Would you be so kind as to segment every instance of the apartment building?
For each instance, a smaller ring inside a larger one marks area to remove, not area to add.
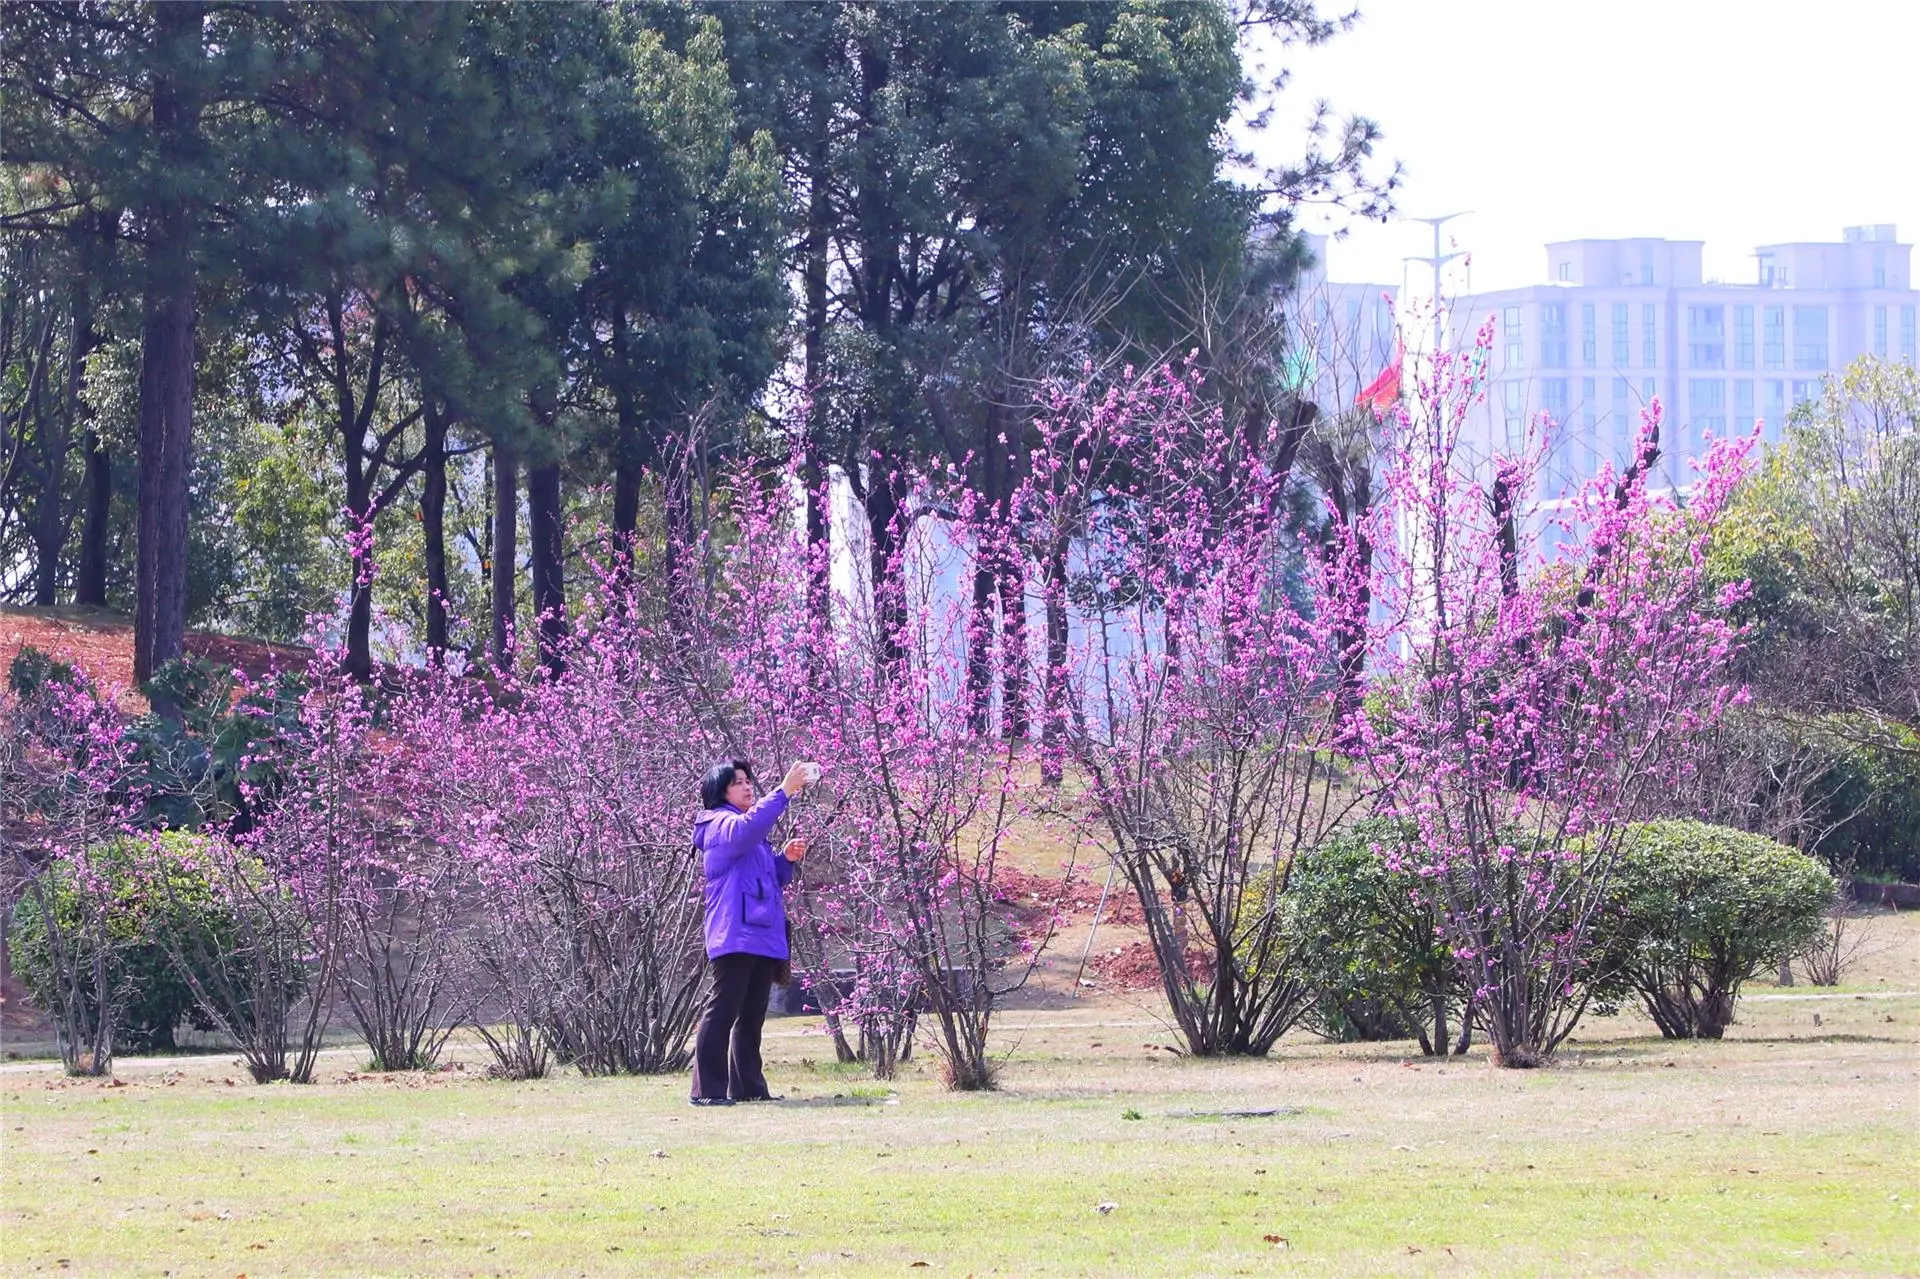
[[[1452,344],[1465,344],[1490,315],[1495,323],[1488,392],[1477,423],[1489,448],[1512,448],[1540,413],[1550,418],[1553,445],[1546,483],[1550,490],[1591,476],[1603,458],[1624,462],[1644,407],[1657,396],[1664,408],[1665,481],[1688,484],[1705,439],[1762,427],[1765,440],[1775,441],[1793,405],[1817,396],[1822,381],[1863,354],[1920,364],[1919,299],[1911,274],[1911,246],[1898,242],[1894,225],[1848,227],[1839,242],[1798,242],[1760,246],[1754,253],[1754,279],[1742,284],[1702,278],[1702,242],[1653,238],[1572,240],[1547,245],[1548,282],[1458,298],[1451,309]]]

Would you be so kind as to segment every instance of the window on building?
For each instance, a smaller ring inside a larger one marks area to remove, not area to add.
[[[1756,399],[1754,382],[1748,379],[1739,379],[1734,382],[1734,428],[1737,433],[1744,435],[1751,433],[1754,428],[1756,419]]]
[[[1599,409],[1596,378],[1585,378],[1582,382],[1581,442],[1579,452],[1583,465],[1581,474],[1583,478],[1597,473],[1602,452],[1599,430]]]
[[[1643,245],[1640,251],[1640,281],[1642,285],[1653,285],[1655,281],[1655,276],[1652,247]]]
[[[1733,368],[1741,369],[1751,369],[1755,367],[1755,341],[1754,308],[1750,306],[1735,306],[1734,311]]]
[[[1816,380],[1796,380],[1791,383],[1792,405],[1796,408],[1813,402],[1819,397],[1822,383]]]
[[[1725,381],[1718,379],[1690,379],[1688,385],[1688,417],[1685,430],[1680,436],[1683,449],[1697,459],[1704,456],[1710,439],[1724,437],[1726,433],[1726,398]]]
[[[1885,289],[1887,276],[1884,250],[1876,249],[1873,258],[1873,287],[1877,289]]]
[[[1612,361],[1615,367],[1622,368],[1630,366],[1629,304],[1622,302],[1613,304],[1612,313]]]
[[[1887,306],[1878,305],[1873,308],[1873,329],[1872,350],[1875,357],[1886,358],[1888,345],[1888,321]]]
[[[1786,393],[1787,383],[1777,380],[1771,380],[1765,383],[1766,395],[1764,417],[1764,439],[1769,443],[1779,443],[1788,413],[1788,403]]]
[[[1689,404],[1690,416],[1694,423],[1703,430],[1709,427],[1722,434],[1725,430],[1726,396],[1726,382],[1721,379],[1689,379]]]
[[[1784,308],[1779,306],[1764,307],[1764,367],[1771,370],[1785,369],[1786,348]]]
[[[1795,305],[1793,309],[1794,343],[1794,368],[1800,370],[1820,370],[1828,368],[1828,307],[1819,305]]]
[[[1562,281],[1571,281],[1571,264],[1567,262],[1563,262],[1558,265],[1558,279]]]
[[[1568,420],[1568,378],[1546,378],[1542,384],[1542,402],[1544,410],[1556,426],[1564,425]]]
[[[1650,303],[1642,306],[1642,366],[1648,368],[1658,368],[1657,315],[1656,306]]]
[[[1566,368],[1568,364],[1568,340],[1566,310],[1565,303],[1555,303],[1541,304],[1540,364],[1545,368]]]
[[[1598,362],[1597,353],[1598,347],[1596,308],[1593,303],[1583,303],[1581,311],[1582,366],[1589,368],[1595,367]]]
[[[1509,368],[1518,369],[1524,362],[1524,351],[1521,322],[1521,309],[1515,305],[1503,309],[1502,324],[1505,345],[1506,363]]]
[[[1902,358],[1910,365],[1920,363],[1920,354],[1916,350],[1917,343],[1916,322],[1916,306],[1909,305],[1902,308],[1900,321]]]
[[[1688,306],[1689,367],[1696,369],[1719,369],[1725,367],[1725,308],[1720,306]]]
[[[1525,396],[1523,383],[1516,381],[1507,381],[1503,387],[1503,413],[1504,447],[1508,453],[1518,452],[1525,444]]]

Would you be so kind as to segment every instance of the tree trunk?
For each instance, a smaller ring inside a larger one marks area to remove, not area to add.
[[[103,607],[107,603],[108,540],[112,493],[111,459],[105,444],[96,431],[89,430],[85,437],[84,512],[81,544],[75,579],[74,599],[76,604]]]
[[[187,602],[188,515],[194,363],[196,284],[193,237],[194,215],[181,194],[170,193],[153,201],[148,236],[138,420],[139,468],[133,670],[135,683],[146,684],[158,667],[183,653]],[[182,67],[201,60],[202,4],[186,0],[154,7],[156,59],[151,116],[161,160],[181,173],[190,168],[191,135],[197,132],[199,110]],[[154,708],[165,716],[175,712],[163,699]]]
[[[550,674],[560,674],[565,668],[564,651],[567,627],[564,575],[564,533],[562,517],[560,464],[555,461],[530,469],[528,476],[528,492],[531,577],[540,661]]]
[[[445,510],[447,487],[447,422],[444,406],[429,399],[423,408],[424,444],[420,509],[423,533],[426,595],[426,641],[430,662],[441,663],[449,642],[448,595],[449,589],[445,539]]]
[[[807,231],[803,254],[804,374],[807,398],[802,453],[802,480],[806,490],[805,511],[809,567],[808,611],[811,622],[823,634],[831,625],[831,562],[825,442],[826,341],[828,318],[828,269],[830,204],[827,180],[826,126],[820,124],[808,168],[809,199]]]
[[[362,443],[354,427],[355,415],[351,399],[340,404],[345,463],[344,480],[349,539],[350,598],[345,661],[346,670],[354,679],[364,681],[371,677],[370,639],[374,568],[373,513]]]
[[[64,517],[64,482],[70,437],[67,427],[71,420],[72,395],[68,394],[60,414],[61,424],[58,429],[51,429],[51,415],[42,415],[42,427],[35,433],[39,436],[41,489],[35,508],[35,525],[32,537],[35,550],[34,605],[49,608],[57,603],[58,572],[66,525]]]
[[[612,527],[619,553],[629,558],[633,555],[637,530],[642,468],[638,462],[621,456],[615,460],[614,473]]]
[[[904,661],[907,618],[904,566],[901,561],[903,536],[901,500],[901,479],[890,456],[883,454],[874,458],[867,486],[866,511],[870,537],[870,564],[875,622],[879,633],[883,664],[894,670]]]
[[[1002,732],[1007,741],[1025,741],[1030,731],[1027,682],[1026,569],[1009,531],[1002,542],[998,566],[997,588],[1000,606],[1002,678]]]
[[[39,531],[35,539],[39,560],[36,570],[35,603],[46,608],[57,604],[58,566],[69,526],[64,499],[65,475],[75,427],[86,411],[82,398],[86,359],[94,344],[91,309],[84,283],[72,289],[66,376],[59,411],[60,431],[44,435],[42,464],[45,482],[38,514]]]
[[[614,474],[611,552],[616,590],[615,609],[624,611],[632,589],[641,486],[648,452],[644,426],[630,377],[622,375],[613,386],[616,418],[616,435],[612,458]],[[623,311],[615,317],[612,340],[616,363],[624,372],[631,370],[627,358],[628,315]]]
[[[503,445],[496,443],[493,448],[494,502],[492,528],[492,556],[490,562],[491,609],[491,651],[496,667],[504,672],[511,669],[513,658],[515,613],[515,589],[518,491],[516,458]]]
[[[694,595],[693,560],[696,538],[692,491],[693,469],[690,449],[682,442],[674,448],[666,466],[664,502],[664,558],[669,618],[677,622],[688,614]]]
[[[1064,539],[1056,537],[1045,563],[1046,668],[1043,679],[1042,780],[1051,786],[1062,781],[1067,731],[1067,668],[1069,653],[1069,619],[1067,609],[1067,547]]]
[[[969,735],[983,738],[988,732],[992,678],[993,616],[992,607],[995,578],[992,531],[975,530],[979,541],[972,577],[972,593],[966,636],[966,697]]]
[[[980,450],[979,512],[989,516],[972,530],[976,546],[966,641],[966,697],[969,734],[983,738],[989,731],[995,633],[994,596],[1001,577],[1000,565],[1004,529],[997,517],[1001,514],[1000,464],[1001,448],[995,441],[1000,429],[999,406],[989,403],[983,418],[983,445]]]
[[[159,667],[182,653],[184,645],[188,532],[187,494],[191,457],[190,429],[194,373],[194,289],[190,277],[183,285],[150,288],[143,331],[139,418],[139,484],[137,537],[134,678],[140,685],[148,681]]]

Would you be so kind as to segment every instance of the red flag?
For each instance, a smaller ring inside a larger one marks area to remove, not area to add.
[[[1355,405],[1369,407],[1377,417],[1383,417],[1398,403],[1401,391],[1404,348],[1403,344],[1397,344],[1394,358],[1356,397]]]

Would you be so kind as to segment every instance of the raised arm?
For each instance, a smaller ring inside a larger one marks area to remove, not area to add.
[[[717,838],[709,839],[705,862],[705,873],[710,878],[725,873],[738,859],[765,839],[788,805],[788,796],[784,790],[776,789],[760,799],[746,814],[729,814],[714,820]]]

